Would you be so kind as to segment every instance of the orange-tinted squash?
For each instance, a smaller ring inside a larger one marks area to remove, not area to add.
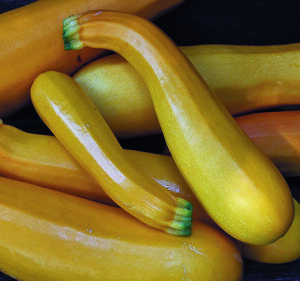
[[[60,191],[82,197],[110,204],[115,204],[104,192],[64,149],[54,136],[41,135],[26,133],[11,126],[2,124],[0,127],[0,160],[6,165],[0,165],[0,175],[45,186]],[[127,150],[126,151],[144,170],[164,187],[172,192],[176,195],[186,199],[193,203],[193,214],[195,219],[210,225],[216,226],[212,220],[205,212],[195,197],[191,192],[183,179],[171,157],[156,154]],[[271,244],[264,246],[249,245],[244,243],[244,249],[243,253],[244,257],[257,261],[269,263],[274,262],[281,263],[291,261],[300,257],[299,228],[300,215],[299,208],[299,204],[294,198],[295,212],[294,221],[285,236],[276,241]]]
[[[126,213],[122,209],[104,205],[60,192],[18,181],[0,177],[0,262],[2,271],[18,280],[29,281],[64,281],[68,280],[77,281],[154,281],[178,280],[209,281],[242,281],[242,261],[240,253],[232,240],[221,232],[207,225],[195,221],[192,235],[188,237],[182,237],[172,236],[147,226]]]
[[[235,120],[242,128],[256,145],[267,155],[278,168],[284,176],[300,176],[300,170],[300,111],[279,111],[277,112],[265,112],[249,114],[238,117]]]
[[[40,0],[23,7],[0,14],[0,32],[1,36],[0,53],[0,75],[1,79],[0,88],[0,118],[3,118],[17,110],[30,100],[30,87],[33,81],[38,74],[47,70],[57,70],[71,74],[89,61],[104,53],[103,50],[88,49],[66,53],[63,49],[63,43],[61,37],[61,23],[64,18],[72,13],[76,13],[91,9],[96,9],[103,8],[136,13],[147,18],[151,18],[167,11],[182,2],[182,0],[120,0],[116,1],[108,0]]]
[[[111,199],[96,182],[74,159],[57,140],[54,136],[27,133],[16,128],[2,123],[0,126],[0,162],[6,165],[0,165],[0,175],[46,187],[92,200],[108,204],[116,204]],[[124,151],[147,173],[156,181],[175,195],[183,198],[189,201],[193,204],[193,213],[194,217],[203,222],[212,224],[212,220],[207,216],[197,200],[190,190],[176,166],[172,158],[168,156],[144,152],[129,150]]]
[[[224,106],[208,88],[196,70],[173,42],[160,30],[150,22],[140,17],[119,12],[103,11],[92,11],[68,17],[64,22],[64,40],[66,49],[79,49],[87,46],[97,48],[111,49],[124,57],[139,73],[147,84],[162,131],[174,160],[177,166],[192,190],[211,218],[224,230],[235,238],[245,243],[258,244],[266,244],[272,242],[285,234],[293,220],[293,202],[289,187],[280,173],[268,158],[261,152],[236,123]]]

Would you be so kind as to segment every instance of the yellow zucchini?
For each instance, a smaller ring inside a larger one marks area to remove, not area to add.
[[[292,197],[288,185],[280,173],[268,158],[261,152],[236,123],[231,115],[217,98],[208,88],[196,70],[173,42],[160,30],[148,21],[136,16],[123,13],[107,11],[91,11],[82,14],[71,16],[64,21],[64,40],[66,49],[79,49],[86,46],[90,47],[110,49],[122,55],[140,74],[148,87],[161,128],[173,158],[177,166],[195,195],[211,217],[221,228],[235,238],[245,243],[258,244],[269,244],[284,235],[292,223],[294,214]]]
[[[251,113],[235,117],[235,120],[238,124],[248,136],[266,156],[268,156],[284,177],[300,177],[300,133],[299,129],[300,123],[300,110],[286,110],[284,111],[272,111]],[[164,150],[164,154],[169,155],[170,153],[166,146]]]
[[[74,79],[91,99],[112,130],[119,138],[137,136],[148,135],[161,132],[161,131],[153,105],[149,91],[143,79],[138,73],[124,58],[117,54],[113,54],[88,64],[76,73],[73,77]]]
[[[163,281],[170,280],[217,281],[237,281],[242,280],[242,261],[240,253],[233,241],[223,233],[207,225],[195,221],[192,235],[188,237],[182,237],[172,236],[147,226],[126,213],[121,209],[105,205],[56,191],[14,180],[0,177],[0,262],[2,271],[18,280],[29,281],[80,281],[84,280],[93,281]]]
[[[244,244],[243,253],[246,258],[265,263],[285,263],[290,262],[296,260],[300,258],[300,204],[294,198],[295,214],[294,220],[290,228],[287,233],[283,237],[272,243],[267,245],[258,246],[256,245]]]
[[[294,44],[269,46],[208,45],[186,46],[179,47],[181,50],[195,67],[208,85],[232,115],[250,112],[267,108],[300,103],[300,83],[298,66],[300,62],[300,43]],[[161,131],[155,112],[148,88],[141,76],[123,57],[117,54],[113,54],[90,63],[78,71],[73,77],[90,97],[114,132],[121,137],[137,135],[153,134]]]
[[[40,74],[34,81],[31,90],[31,97],[34,107],[41,118],[65,148],[94,179],[116,204],[140,220],[149,225],[175,235],[190,235],[191,227],[192,204],[184,199],[175,196],[159,184],[131,159],[129,155],[125,153],[113,133],[91,101],[70,76],[63,73],[52,71]]]
[[[0,175],[36,184],[67,193],[108,204],[115,204],[104,192],[64,149],[54,136],[41,135],[26,133],[14,127],[2,124],[0,128],[0,161],[6,165],[0,165]],[[165,188],[171,191],[176,195],[188,200],[193,203],[194,217],[197,221],[211,225],[215,227],[216,225],[206,213],[195,197],[191,192],[178,170],[174,162],[170,156],[165,156],[156,154],[127,150],[126,151],[145,171]],[[294,198],[295,214],[294,220],[286,235],[271,244],[259,246],[243,243],[243,256],[253,260],[268,263],[282,263],[291,261],[300,257],[299,228],[300,215],[299,208],[299,204]]]
[[[125,11],[131,13],[135,13],[148,18],[158,17],[157,16],[180,4],[183,0],[113,0],[39,0],[32,3],[16,9],[0,14],[0,32],[1,36],[0,53],[0,75],[1,79],[0,88],[0,118],[3,118],[15,112],[30,101],[30,87],[33,81],[38,74],[48,70],[56,70],[70,74],[77,70],[88,62],[98,57],[107,53],[105,50],[98,50],[87,48],[83,50],[68,53],[64,51],[61,36],[61,23],[64,18],[70,14],[84,11],[90,9],[107,9]]]
[[[16,128],[5,124],[0,124],[0,162],[6,165],[0,165],[0,175],[18,180],[23,181],[57,190],[88,199],[112,205],[116,205],[111,199],[96,182],[74,159],[57,140],[54,136],[27,133]],[[183,198],[189,201],[193,204],[193,213],[194,217],[203,222],[212,224],[212,221],[204,212],[197,199],[193,195],[176,166],[172,158],[168,156],[150,153],[131,150],[124,151],[147,173],[156,181],[175,195]]]

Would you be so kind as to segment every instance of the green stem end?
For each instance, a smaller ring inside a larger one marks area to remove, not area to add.
[[[189,202],[181,198],[178,198],[176,213],[175,214],[174,219],[169,226],[169,228],[165,231],[168,233],[173,235],[182,236],[187,236],[191,235],[192,221],[192,213],[193,207],[192,203]]]
[[[64,49],[67,50],[76,50],[81,49],[84,47],[82,41],[81,43],[79,33],[80,27],[78,21],[78,17],[77,15],[73,15],[63,20],[63,33]]]

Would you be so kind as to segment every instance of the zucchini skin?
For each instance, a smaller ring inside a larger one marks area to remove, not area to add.
[[[274,264],[287,263],[296,260],[300,258],[300,206],[299,202],[294,199],[295,213],[294,219],[292,224],[287,233],[281,238],[274,242],[270,244],[260,246],[247,244],[244,244],[243,251],[243,255],[247,258],[258,262]]]
[[[300,43],[292,44],[267,46],[206,45],[186,46],[179,47],[200,74],[209,87],[217,96],[231,114],[235,116],[265,109],[288,105],[298,105],[300,101],[299,91],[300,87],[299,73],[300,55]],[[75,73],[73,77],[90,97],[113,130],[119,137],[126,137],[152,134],[162,132],[156,115],[148,88],[140,74],[121,55],[113,54],[94,61],[88,64]]]
[[[161,128],[170,151],[177,166],[195,195],[210,216],[222,229],[233,237],[245,243],[260,245],[271,243],[284,235],[292,223],[294,214],[292,195],[284,178],[270,160],[261,152],[236,123],[231,115],[217,97],[208,88],[206,84],[191,63],[171,40],[160,30],[148,21],[136,16],[123,13],[104,11],[91,11],[67,18],[64,22],[64,40],[66,49],[79,49],[86,46],[97,48],[111,49],[124,57],[140,74],[148,87]]]
[[[182,52],[190,59],[197,70],[203,77],[205,81],[218,97],[232,115],[239,115],[260,110],[287,105],[295,104],[299,104],[300,100],[299,92],[300,86],[299,74],[300,52],[300,43],[288,44],[260,46],[218,45],[213,45],[187,46],[181,47]]]
[[[38,114],[59,141],[78,163],[83,167],[114,202],[138,219],[149,225],[174,235],[190,235],[192,222],[192,205],[189,201],[176,196],[161,186],[130,158],[124,151],[113,133],[94,105],[71,77],[63,73],[55,71],[49,71],[39,75],[35,80],[31,88],[31,96],[32,102]]]
[[[120,139],[134,136],[149,135],[162,132],[156,115],[148,88],[140,75],[124,58],[117,54],[113,54],[95,61],[85,66],[74,75],[74,79],[91,99],[113,131]],[[242,114],[242,116],[235,116],[235,120],[252,140],[272,161],[284,176],[295,177],[300,176],[300,138],[297,127],[300,122],[300,115],[299,110]],[[218,81],[216,75],[222,66],[222,61],[217,60],[217,55],[222,54],[228,66],[231,57],[239,56],[238,50],[235,50],[234,46],[227,46],[227,52],[210,45],[196,46],[181,47],[186,56],[195,66],[204,78],[210,87],[213,82],[212,88],[231,114],[236,113],[226,101],[222,100],[222,98],[214,88],[226,82],[229,78]],[[253,99],[258,103],[266,103],[278,100],[278,105],[299,103],[296,94],[289,100],[282,102],[292,94],[287,88],[271,99],[267,98],[273,95],[269,92],[267,97],[259,98],[259,91],[249,91],[245,88],[236,86],[237,93],[230,92],[232,96],[227,98],[238,107],[245,103],[254,104],[246,94],[253,95]],[[245,75],[249,73],[240,66],[234,65],[235,72],[247,77],[229,82],[236,84],[240,81],[251,80],[251,78]],[[268,50],[263,47],[256,48],[266,51],[252,54],[257,61],[263,64],[264,55]],[[286,74],[283,64],[277,74],[283,79]],[[239,55],[251,53],[251,48],[245,46],[240,49],[245,51]],[[270,53],[270,56],[283,55],[284,50],[280,51],[280,46],[278,46],[278,52]],[[286,56],[291,59],[295,56],[297,45],[294,52],[290,51]],[[251,110],[260,109],[255,105]],[[207,81],[206,75],[213,81]],[[236,63],[241,60],[235,59]],[[296,77],[291,78],[296,81]],[[296,87],[298,86],[292,83]]]
[[[45,71],[53,69],[70,74],[73,73],[86,63],[107,53],[105,50],[98,50],[87,48],[84,50],[66,53],[63,48],[63,43],[61,39],[61,22],[68,15],[92,9],[103,9],[120,10],[132,13],[136,13],[147,18],[151,18],[158,16],[183,2],[183,0],[142,0],[138,1],[132,0],[121,1],[101,0],[40,0],[19,8],[0,14],[0,33],[3,37],[0,47],[0,75],[1,79],[0,90],[0,118],[4,118],[12,114],[30,102],[30,88],[32,83],[37,75]]]
[[[0,124],[0,162],[5,162],[5,165],[0,165],[0,175],[6,177],[38,185],[106,204],[113,205],[117,205],[104,191],[90,175],[77,162],[66,150],[54,136],[28,133],[10,125]],[[151,177],[162,186],[177,196],[189,201],[193,204],[193,216],[205,223],[213,224],[213,223],[190,190],[182,176],[179,172],[173,160],[170,156],[149,153],[145,152],[129,150],[124,150],[125,153]]]
[[[111,205],[116,205],[81,167],[77,163],[69,154],[57,140],[54,136],[41,135],[26,133],[18,129],[8,125],[2,124],[0,127],[0,158],[6,165],[0,165],[0,175],[10,178],[28,182],[32,184],[36,184],[66,193]],[[175,194],[193,203],[193,215],[194,219],[203,223],[216,227],[217,226],[204,210],[190,190],[176,166],[171,156],[161,155],[137,151],[125,150],[145,171],[165,188],[169,190]],[[299,208],[299,204],[294,198],[295,213],[294,220],[286,235],[271,244],[259,246],[244,243],[242,247],[243,249],[243,257],[257,261],[267,263],[283,263],[292,261],[300,257],[299,228],[300,215]]]
[[[78,281],[86,280],[93,281],[126,281],[181,280],[185,279],[208,281],[220,280],[237,281],[242,280],[242,261],[240,253],[233,241],[223,233],[207,225],[195,222],[192,235],[188,237],[180,237],[172,236],[149,227],[135,219],[121,209],[94,202],[74,196],[11,179],[0,177],[0,228],[0,255],[1,271],[19,280],[30,281],[63,281],[67,280]]]
[[[300,135],[299,131],[300,121],[300,110],[295,110],[293,111],[263,112],[248,114],[234,118],[236,121],[263,153],[268,156],[283,175],[287,177],[298,177],[300,174]]]

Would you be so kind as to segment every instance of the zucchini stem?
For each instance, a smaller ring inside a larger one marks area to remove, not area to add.
[[[72,78],[65,74],[53,71],[48,71],[38,76],[33,83],[31,90],[31,97],[34,107],[41,118],[64,147],[73,157],[91,176],[111,199],[123,209],[148,225],[175,235],[190,235],[192,223],[192,204],[184,199],[178,198],[158,183],[138,165],[134,161],[123,149],[102,116],[95,108],[93,103]]]

